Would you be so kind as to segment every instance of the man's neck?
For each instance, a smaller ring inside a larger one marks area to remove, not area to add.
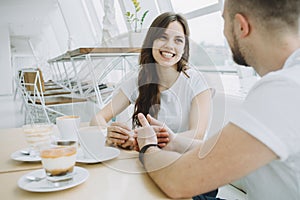
[[[257,62],[254,67],[257,72],[260,76],[263,76],[271,72],[276,71],[282,69],[286,61],[291,54],[295,51],[300,48],[300,37],[285,37],[283,38],[276,41],[278,42],[275,42],[271,43],[269,40],[269,44],[264,45],[264,47],[260,46],[261,50],[258,47],[256,55],[256,56],[260,58],[256,60]]]

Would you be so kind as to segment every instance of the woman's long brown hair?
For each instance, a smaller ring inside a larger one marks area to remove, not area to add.
[[[189,40],[188,38],[190,33],[187,21],[182,15],[170,12],[166,12],[158,16],[152,23],[147,33],[144,41],[142,47],[141,53],[139,59],[140,70],[139,72],[138,79],[139,95],[135,103],[134,112],[132,117],[132,121],[133,127],[140,126],[139,120],[137,118],[137,113],[143,113],[146,117],[147,113],[156,118],[160,109],[160,101],[159,80],[156,68],[156,62],[152,54],[153,41],[160,37],[164,34],[165,30],[171,22],[177,21],[183,26],[185,37],[185,43],[184,52],[181,59],[177,64],[177,71],[180,72],[186,69],[189,57]]]

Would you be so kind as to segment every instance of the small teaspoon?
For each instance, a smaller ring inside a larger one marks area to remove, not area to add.
[[[26,150],[21,150],[21,152],[20,150],[21,154],[26,155],[30,155],[30,151]]]
[[[27,178],[26,179],[30,181],[38,181],[42,180],[46,178],[46,176],[44,177],[38,177],[29,175],[25,177]]]

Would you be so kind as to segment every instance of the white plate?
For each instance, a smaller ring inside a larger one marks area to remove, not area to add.
[[[29,162],[37,162],[41,161],[41,158],[38,156],[33,156],[35,157],[21,153],[22,150],[19,150],[11,154],[11,159],[18,161]],[[29,150],[27,149],[23,149],[27,151]]]
[[[94,159],[92,158],[86,158],[83,153],[82,151],[78,151],[77,158],[76,157],[76,162],[83,163],[97,163],[109,160],[115,158],[120,155],[120,150],[116,148],[110,147],[104,147],[104,151],[101,155],[97,156],[96,155]]]
[[[44,169],[41,169],[33,171],[22,176],[18,181],[18,186],[22,189],[27,191],[36,192],[51,192],[63,190],[73,187],[74,187],[86,181],[89,175],[89,173],[86,169],[79,167],[75,166],[74,169],[74,175],[72,179],[66,181],[54,182],[56,183],[51,182],[46,179],[43,179],[39,181],[30,181],[25,177],[28,176],[42,177],[46,176]]]

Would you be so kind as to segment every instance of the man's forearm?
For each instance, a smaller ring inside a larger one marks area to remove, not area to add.
[[[174,198],[179,198],[188,197],[190,194],[185,194],[182,185],[186,178],[181,174],[183,173],[178,174],[179,171],[184,171],[187,165],[182,165],[182,162],[176,162],[184,156],[179,153],[172,151],[167,151],[160,149],[156,147],[152,147],[144,154],[144,166],[149,175],[153,180],[169,197]],[[171,179],[173,181],[170,183]]]
[[[177,134],[176,134],[169,143],[169,144],[163,149],[169,151],[174,151],[182,154],[183,153],[190,150],[199,145],[202,141],[200,140],[194,139],[190,137],[186,137],[185,135]]]

